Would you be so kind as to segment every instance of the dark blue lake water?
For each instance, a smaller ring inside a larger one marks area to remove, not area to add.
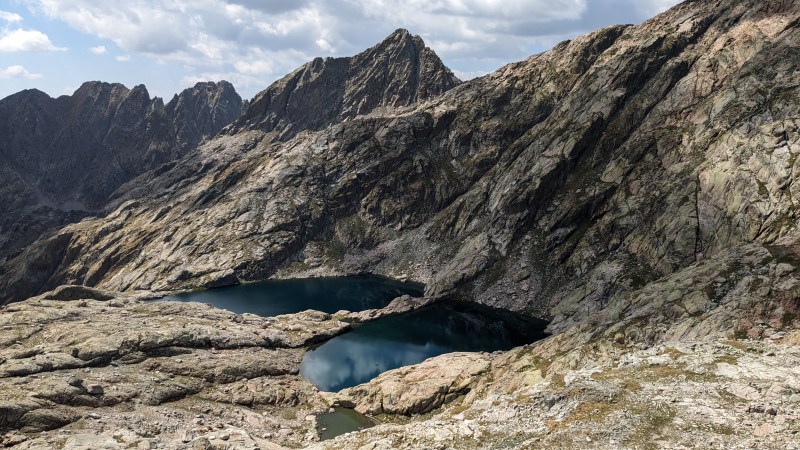
[[[162,300],[177,301],[192,301],[211,304],[216,307],[239,313],[250,313],[266,317],[271,316],[294,313],[310,309],[331,313],[341,310],[360,311],[384,307],[395,298],[404,295],[421,296],[424,288],[418,284],[405,283],[377,276],[353,276],[348,277],[313,278],[303,279],[277,280],[192,292],[166,297]]]
[[[388,370],[421,362],[430,357],[457,351],[488,351],[507,350],[536,340],[544,336],[545,322],[519,317],[503,312],[466,304],[439,304],[406,314],[388,317],[354,327],[352,331],[334,338],[305,353],[299,373],[323,391],[336,391],[366,382]]]
[[[366,382],[383,372],[399,367],[418,363],[430,357],[457,351],[490,351],[505,350],[540,339],[544,334],[545,322],[474,304],[449,302],[437,304],[410,313],[388,317],[356,326],[349,332],[334,338],[306,352],[299,373],[323,391],[335,391]],[[393,299],[405,294],[420,296],[423,292],[422,286],[374,276],[277,280],[194,292],[163,298],[169,300],[202,302],[238,313],[251,313],[263,316],[272,316],[312,309],[331,313],[341,310],[358,311],[384,307]]]

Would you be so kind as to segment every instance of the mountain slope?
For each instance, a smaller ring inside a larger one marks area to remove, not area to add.
[[[53,225],[60,226],[84,215],[95,213],[105,205],[111,193],[125,182],[142,173],[179,157],[239,117],[244,104],[230,83],[200,83],[182,92],[165,105],[160,98],[151,99],[144,85],[129,89],[122,85],[87,81],[72,95],[54,99],[37,90],[23,91],[0,100],[0,164],[4,173],[3,180],[8,180],[0,198],[6,208],[0,215],[0,237],[5,238],[0,247],[0,255],[5,256]]]
[[[792,151],[798,148],[797,118],[798,12],[796,3],[705,1],[687,2],[637,27],[609,27],[456,87],[429,102],[341,122],[328,128],[277,143],[260,127],[217,138],[128,198],[108,217],[67,227],[51,240],[39,243],[9,264],[5,293],[16,298],[64,283],[80,283],[118,290],[162,290],[261,279],[274,274],[370,271],[426,281],[429,294],[455,293],[484,303],[555,317],[554,330],[604,307],[610,300],[740,242],[771,242],[794,231]]]

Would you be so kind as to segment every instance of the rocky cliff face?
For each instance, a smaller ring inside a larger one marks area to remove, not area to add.
[[[183,150],[195,147],[201,142],[216,135],[220,130],[234,121],[246,110],[248,103],[243,101],[230,83],[223,81],[218,83],[210,82],[197,83],[193,88],[187,89],[175,95],[171,101],[164,106],[164,115],[176,137],[177,146]]]
[[[454,88],[426,102],[355,118],[277,143],[266,120],[249,121],[265,108],[269,92],[301,92],[286,88],[287,80],[312,72],[313,63],[264,92],[230,134],[211,141],[142,188],[119,200],[121,206],[106,218],[68,227],[9,263],[5,293],[19,297],[66,282],[96,285],[116,290],[167,289],[264,278],[275,273],[314,269],[319,273],[369,271],[410,277],[428,283],[428,294],[454,293],[498,306],[532,310],[566,324],[604,307],[610,299],[741,242],[770,242],[794,231],[793,152],[798,146],[795,70],[797,63],[797,9],[793,3],[705,2],[686,3],[644,24],[603,29]],[[350,77],[351,91],[370,91]],[[399,32],[388,39],[415,42]],[[385,84],[404,91],[404,84],[390,80]]]
[[[144,85],[129,89],[122,85],[87,81],[72,95],[54,99],[37,90],[27,90],[0,100],[0,135],[4,136],[0,148],[0,169],[3,173],[4,186],[0,199],[5,208],[0,215],[0,255],[5,256],[13,252],[54,226],[60,227],[85,215],[95,213],[103,207],[114,190],[137,175],[180,157],[239,117],[244,104],[230,83],[200,83],[182,92],[165,105],[159,97],[151,99]]]
[[[457,85],[459,81],[432,50],[427,47],[419,36],[412,36],[407,30],[399,29],[377,45],[353,57],[333,58],[317,58],[299,68],[257,95],[245,114],[228,130],[232,134],[246,130],[276,131],[281,139],[286,140],[302,130],[318,130],[331,124],[375,111],[406,106],[434,97]]]

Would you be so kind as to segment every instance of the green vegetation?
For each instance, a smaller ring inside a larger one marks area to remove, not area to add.
[[[319,242],[323,249],[325,256],[330,260],[336,262],[340,262],[344,257],[346,253],[347,249],[345,245],[339,240],[334,238],[333,240]]]
[[[660,404],[653,408],[652,405],[637,405],[641,408],[634,408],[637,414],[643,419],[637,431],[631,439],[632,442],[640,445],[647,449],[655,449],[660,448],[655,439],[661,433],[664,428],[673,423],[677,411],[672,407],[666,404]]]
[[[790,327],[796,318],[795,314],[790,312],[786,312],[782,315],[781,320],[781,324],[782,328],[785,328]]]
[[[297,419],[297,413],[295,409],[293,408],[286,408],[281,411],[281,417],[286,420],[293,420]]]

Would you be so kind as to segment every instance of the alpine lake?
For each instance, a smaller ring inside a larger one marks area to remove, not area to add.
[[[390,316],[354,326],[350,331],[308,349],[301,363],[300,374],[323,391],[333,392],[367,382],[384,372],[400,367],[419,363],[428,358],[452,352],[471,351],[491,352],[509,349],[544,338],[546,322],[517,314],[468,302],[445,301],[403,314]],[[310,309],[331,313],[343,310],[355,312],[386,307],[393,299],[404,295],[423,296],[423,285],[401,282],[378,276],[361,276],[276,280],[192,292],[166,297],[162,301],[189,301],[205,303],[237,313],[250,313],[266,317],[294,313]],[[349,409],[335,408],[332,412],[321,414],[317,421],[321,439],[329,439],[341,434],[371,426],[376,422]]]

